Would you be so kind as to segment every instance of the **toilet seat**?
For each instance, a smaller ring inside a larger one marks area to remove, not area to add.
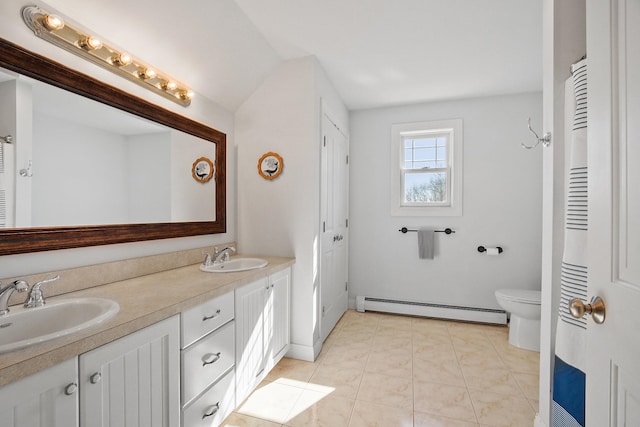
[[[541,291],[530,290],[510,289],[501,289],[496,291],[495,290],[495,295],[506,300],[526,304],[541,305]]]

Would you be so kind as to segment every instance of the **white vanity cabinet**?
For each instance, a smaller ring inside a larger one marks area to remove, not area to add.
[[[0,388],[0,427],[112,427],[130,426],[145,427],[213,427],[219,425],[253,390],[289,349],[291,268],[286,268],[189,309],[183,312],[54,366]]]
[[[78,427],[78,378],[77,359],[75,357],[64,362],[0,388],[0,427]]]
[[[179,317],[174,316],[42,371],[0,388],[0,427],[95,427],[100,426],[177,427],[180,422],[180,405],[179,396],[180,384],[179,369],[180,363],[179,342],[180,338]]]
[[[288,268],[235,290],[236,320],[236,396],[238,405],[242,402],[286,353],[289,345],[290,282],[291,270]]]
[[[176,315],[79,356],[80,420],[80,427],[126,426],[173,427],[180,424],[180,327],[179,316]]]
[[[182,426],[187,427],[207,427],[219,425],[235,408],[235,333],[234,310],[234,292],[228,293],[213,299],[182,313],[182,400]]]

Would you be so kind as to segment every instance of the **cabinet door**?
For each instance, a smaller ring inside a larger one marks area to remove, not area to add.
[[[288,350],[290,339],[290,286],[291,268],[278,272],[270,276],[270,293],[267,313],[271,316],[266,323],[270,324],[269,332],[267,357],[269,358],[269,368],[273,367],[284,355]],[[267,331],[265,328],[265,335]]]
[[[0,388],[0,427],[78,427],[77,358],[73,358],[40,372]]]
[[[91,351],[80,356],[80,415],[82,427],[122,426],[150,427],[171,427],[178,426],[180,422],[180,349],[180,325],[178,315],[165,320]]]
[[[260,380],[265,367],[264,346],[264,315],[267,293],[269,288],[268,279],[264,278],[235,290],[236,335],[236,376],[237,402],[239,405]]]

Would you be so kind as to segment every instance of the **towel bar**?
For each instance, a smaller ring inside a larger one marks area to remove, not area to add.
[[[448,235],[456,232],[450,228],[446,228],[443,230],[434,230],[434,232],[442,232]],[[413,229],[409,229],[406,227],[402,227],[402,228],[397,231],[399,231],[403,233],[412,232],[417,232],[418,230]]]

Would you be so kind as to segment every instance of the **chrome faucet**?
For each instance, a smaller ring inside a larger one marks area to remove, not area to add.
[[[205,257],[202,263],[205,267],[208,267],[212,265],[213,264],[212,257],[210,253],[203,252],[203,255],[205,255]]]
[[[40,281],[33,285],[28,297],[24,304],[24,307],[29,308],[42,307],[45,303],[45,301],[43,293],[41,289],[41,285],[48,283],[58,280],[61,276],[57,275],[55,277],[41,281]]]
[[[214,247],[214,253],[212,257],[213,263],[224,262],[229,260],[229,257],[230,253],[235,253],[236,251],[234,247],[232,247],[228,246],[220,250],[219,251],[217,247]],[[222,258],[222,261],[220,261],[220,258]]]
[[[0,316],[3,316],[9,313],[8,303],[10,298],[14,291],[21,292],[25,292],[28,290],[29,286],[27,282],[23,280],[16,280],[10,284],[0,289]]]

